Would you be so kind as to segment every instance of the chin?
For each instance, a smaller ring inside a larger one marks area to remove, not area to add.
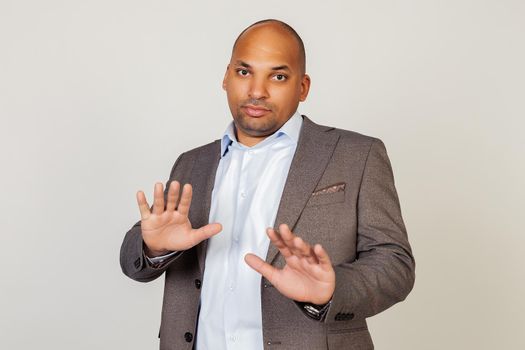
[[[265,117],[257,118],[247,117],[236,118],[235,121],[236,126],[239,128],[245,133],[249,135],[258,137],[263,136],[267,136],[271,134],[277,130],[275,123]]]

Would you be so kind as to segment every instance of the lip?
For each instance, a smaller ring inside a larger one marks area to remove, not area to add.
[[[242,107],[246,113],[247,114],[251,117],[255,117],[256,118],[261,117],[270,112],[270,110],[266,108],[258,106],[250,105],[246,105]]]

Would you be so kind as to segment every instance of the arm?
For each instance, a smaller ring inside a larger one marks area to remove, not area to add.
[[[262,274],[283,295],[297,302],[304,313],[304,303],[320,305],[327,304],[327,308],[322,308],[319,319],[329,322],[369,317],[382,311],[405,298],[414,285],[414,262],[402,218],[393,178],[392,170],[383,143],[377,139],[371,144],[364,170],[359,192],[357,218],[357,260],[333,266],[327,253],[319,244],[312,246],[291,232],[287,225],[280,225],[280,233],[268,228],[268,234],[271,241],[285,258],[286,264],[283,269],[276,268],[250,253],[245,258],[246,262],[255,270]]]
[[[374,315],[405,299],[413,287],[415,278],[415,263],[408,240],[395,187],[392,169],[384,144],[376,139],[371,146],[364,170],[358,198],[357,258],[354,262],[341,264],[334,267],[336,276],[336,285],[332,301],[326,316],[326,322],[331,322],[342,317],[353,318],[366,318]]]
[[[144,254],[144,243],[142,238],[141,225],[141,221],[139,221],[127,232],[121,247],[120,254],[120,264],[124,274],[134,280],[141,282],[149,282],[159,277],[180,254],[176,254],[167,260],[159,267],[155,267],[147,262],[147,260]]]
[[[141,215],[141,220],[128,231],[121,246],[120,261],[123,272],[129,277],[140,282],[148,282],[160,276],[177,257],[181,255],[183,251],[189,249],[222,230],[220,224],[209,224],[197,229],[193,229],[188,217],[192,194],[192,186],[186,183],[183,188],[181,195],[179,181],[168,181],[167,190],[163,192],[163,186],[160,182],[155,185],[153,206],[150,208],[142,191],[137,192],[137,200]],[[144,252],[147,252],[150,257],[163,255],[174,251],[180,252],[170,257],[160,265],[156,266],[150,264]],[[173,168],[171,179],[181,157],[180,156]]]

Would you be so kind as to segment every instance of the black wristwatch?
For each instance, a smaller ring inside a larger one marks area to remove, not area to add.
[[[332,300],[329,301],[329,302],[323,305],[319,305],[308,303],[300,303],[300,304],[305,312],[309,317],[318,321],[319,321],[323,320],[326,313],[328,309],[331,304]]]

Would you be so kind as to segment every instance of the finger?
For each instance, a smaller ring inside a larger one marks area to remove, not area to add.
[[[319,261],[317,255],[315,254],[314,247],[312,246],[310,246],[310,254],[307,259],[310,264],[314,264],[318,265],[319,263]]]
[[[253,269],[259,273],[263,276],[273,285],[277,288],[276,277],[278,274],[279,270],[274,267],[263,260],[259,257],[250,253],[245,255],[244,259],[247,264]]]
[[[292,254],[291,250],[286,246],[281,236],[272,228],[267,228],[267,234],[271,241],[273,245],[277,247],[281,254],[286,258],[290,257]]]
[[[279,227],[279,233],[282,238],[284,243],[290,248],[293,248],[294,245],[293,242],[294,235],[286,224],[281,224]]]
[[[304,241],[301,237],[297,236],[295,236],[293,240],[293,242],[294,246],[299,253],[304,257],[308,257],[310,254],[310,248],[309,244]]]
[[[320,271],[324,272],[325,271],[320,268],[319,264],[310,262],[309,259],[301,259],[299,263],[299,265],[303,271],[305,273],[311,276],[315,275],[315,271]]]
[[[294,240],[298,249],[300,250],[303,257],[310,264],[318,264],[319,262],[315,253],[314,250],[313,246],[301,239],[300,237],[296,237]]]
[[[300,257],[304,256],[303,255],[300,249],[297,248],[294,240],[296,236],[293,233],[286,224],[281,224],[279,227],[279,233],[280,233],[284,243],[286,245],[293,255]]]
[[[333,269],[330,257],[326,251],[320,244],[316,244],[314,247],[314,251],[319,262],[320,267],[324,270],[329,270]]]
[[[211,223],[213,224],[209,224],[197,229],[193,229],[191,233],[190,232],[192,239],[191,241],[192,247],[220,232],[222,231],[222,225],[218,223]],[[190,246],[188,249],[191,248]]]
[[[185,184],[183,187],[181,198],[177,210],[181,215],[187,216],[188,214],[191,203],[192,195],[192,186],[189,184]]]
[[[301,237],[297,236],[296,236],[293,241],[296,248],[300,253],[303,256],[301,257],[305,259],[311,264],[318,264],[318,260],[312,246],[308,243],[304,241]]]
[[[153,206],[152,213],[155,214],[159,215],[163,213],[164,209],[164,201],[163,188],[163,184],[161,183],[156,183],[154,189],[154,201]]]
[[[141,220],[145,220],[145,219],[149,218],[150,214],[149,204],[147,202],[145,195],[143,191],[138,191],[136,195],[138,205],[141,216]]]
[[[166,210],[171,212],[175,210],[177,200],[178,200],[179,195],[180,185],[178,181],[172,181],[169,186],[169,187],[167,195],[167,201]]]

